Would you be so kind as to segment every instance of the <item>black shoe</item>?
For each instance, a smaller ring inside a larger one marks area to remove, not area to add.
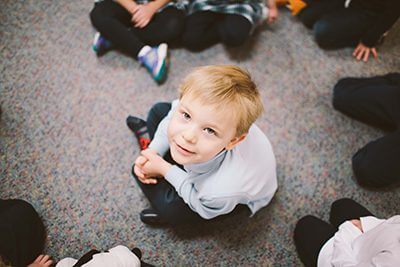
[[[162,220],[159,214],[154,210],[150,208],[149,208],[141,211],[140,216],[141,221],[146,224],[151,225],[165,225],[166,223],[166,222]]]
[[[139,143],[140,148],[141,150],[145,150],[151,142],[149,134],[147,129],[147,125],[145,121],[139,118],[132,116],[128,116],[126,120],[126,123],[128,127],[132,130],[136,137]]]

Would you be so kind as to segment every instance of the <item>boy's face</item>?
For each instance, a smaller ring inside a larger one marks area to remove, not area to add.
[[[170,148],[172,158],[178,163],[183,165],[206,162],[215,156],[224,149],[231,149],[239,142],[244,139],[245,134],[239,137],[235,136],[237,123],[230,110],[217,110],[215,106],[211,105],[205,105],[200,102],[189,95],[184,95],[181,99],[173,115],[168,128],[168,137]]]

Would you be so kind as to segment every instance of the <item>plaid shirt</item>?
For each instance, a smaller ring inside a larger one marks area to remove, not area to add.
[[[190,0],[187,9],[188,15],[201,11],[210,11],[218,13],[229,14],[233,14],[240,15],[244,17],[250,21],[254,28],[262,23],[267,17],[268,9],[262,0]]]

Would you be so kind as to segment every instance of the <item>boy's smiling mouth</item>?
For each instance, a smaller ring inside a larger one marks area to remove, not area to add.
[[[178,152],[179,152],[184,155],[192,155],[196,153],[194,152],[193,152],[181,146],[175,141],[176,142],[174,142],[177,148]]]

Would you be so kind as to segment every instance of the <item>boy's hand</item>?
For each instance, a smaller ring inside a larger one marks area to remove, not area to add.
[[[133,15],[136,11],[138,7],[138,6],[134,1],[130,1],[132,2],[129,2],[129,4],[127,4],[126,8],[131,15]]]
[[[268,4],[267,4],[269,9],[269,13],[268,15],[267,22],[270,24],[274,22],[275,22],[278,17],[278,9],[276,5],[275,0],[268,0]]]
[[[370,54],[371,52],[376,59],[377,57],[377,52],[375,47],[371,48],[366,46],[361,42],[360,42],[353,52],[353,57],[355,57],[358,61],[362,59],[365,62],[367,62]]]
[[[159,155],[158,155],[156,151],[152,149],[146,149],[141,152],[142,156],[144,156],[147,160],[147,161],[143,166],[142,170],[145,175],[154,177],[159,176],[164,177],[168,171],[171,166],[171,164],[166,161]]]
[[[50,258],[50,256],[46,255],[39,255],[35,260],[34,262],[27,266],[30,267],[48,267],[52,265],[53,263],[53,262]]]
[[[137,7],[134,12],[131,21],[133,22],[134,26],[139,28],[143,28],[148,25],[156,11],[153,7],[153,6],[149,4],[144,4],[146,5],[137,5]]]
[[[268,24],[272,24],[273,23],[277,20],[278,16],[278,10],[276,6],[269,8],[269,12],[267,20]]]
[[[152,178],[145,174],[145,173],[143,170],[143,168],[148,159],[141,155],[136,159],[134,167],[134,171],[140,181],[145,184],[155,184],[157,183],[157,179]]]

